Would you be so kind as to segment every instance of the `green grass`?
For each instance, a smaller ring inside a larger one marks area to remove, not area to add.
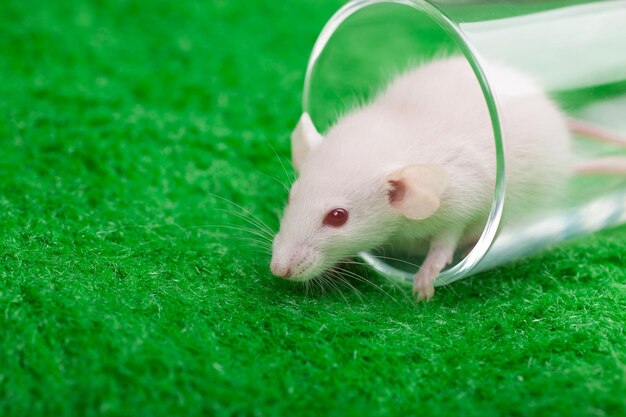
[[[626,242],[626,227],[582,238],[541,255],[440,289],[432,303],[418,304],[371,273],[369,278],[389,295],[369,285],[353,282],[363,296],[348,290],[313,295],[270,276],[267,255],[255,252],[229,230],[209,226],[216,224],[246,224],[220,209],[233,209],[213,194],[241,203],[273,227],[287,192],[268,175],[286,179],[276,153],[284,159],[289,155],[288,136],[299,113],[300,93],[308,54],[319,30],[341,1],[262,2],[93,0],[88,2],[4,0],[0,8],[0,416],[230,415],[271,416],[529,415],[626,416],[626,271],[623,265]]]

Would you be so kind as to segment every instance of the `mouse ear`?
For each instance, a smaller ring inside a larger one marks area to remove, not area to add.
[[[440,206],[440,198],[447,186],[447,175],[442,166],[430,164],[421,164],[417,165],[411,165],[401,169],[391,174],[388,179],[388,182],[391,187],[389,193],[389,200],[391,205],[409,219],[418,220],[423,220],[434,214]]]
[[[304,112],[302,115],[291,136],[292,163],[296,171],[299,172],[304,162],[310,151],[319,145],[322,141],[322,137],[315,127],[308,113]]]

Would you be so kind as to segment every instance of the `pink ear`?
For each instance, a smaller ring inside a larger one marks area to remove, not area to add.
[[[388,179],[391,188],[389,192],[389,196],[390,204],[399,211],[407,218],[415,220],[423,220],[431,216],[436,212],[440,205],[440,199],[447,186],[447,176],[443,168],[439,165],[425,164],[411,165],[401,169],[391,174]]]

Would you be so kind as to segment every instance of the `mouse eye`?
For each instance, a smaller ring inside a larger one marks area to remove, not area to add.
[[[336,227],[340,227],[344,225],[348,219],[348,211],[342,208],[336,208],[329,211],[324,218],[323,225],[327,226]]]

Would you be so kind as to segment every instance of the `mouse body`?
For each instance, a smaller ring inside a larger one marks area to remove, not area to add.
[[[433,61],[398,76],[368,104],[348,112],[336,122],[322,138],[316,131],[308,115],[304,114],[292,137],[293,163],[299,175],[291,189],[280,227],[273,243],[271,270],[277,276],[296,281],[306,281],[315,278],[345,258],[386,245],[411,253],[427,249],[426,257],[414,280],[414,291],[419,299],[429,299],[434,293],[433,281],[452,259],[459,242],[481,232],[492,205],[496,175],[496,155],[491,121],[482,91],[470,66],[463,57],[450,57]],[[564,187],[571,170],[570,135],[564,115],[533,80],[512,69],[494,65],[487,68],[491,85],[498,98],[505,135],[507,216],[513,217],[540,205]]]

